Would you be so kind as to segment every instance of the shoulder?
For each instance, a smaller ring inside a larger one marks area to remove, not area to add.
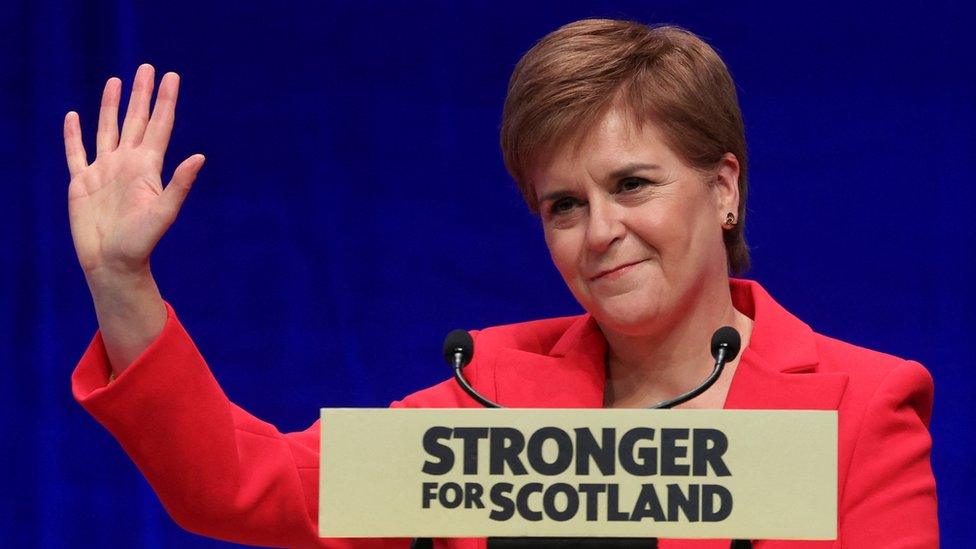
[[[849,404],[859,403],[859,408],[881,407],[890,408],[908,405],[916,411],[924,423],[928,424],[931,411],[934,388],[932,377],[925,367],[918,362],[862,347],[819,334],[814,335],[820,360],[818,372],[844,374],[849,377],[844,399]]]
[[[779,304],[757,281],[733,279],[730,284],[734,306],[755,321],[749,346],[767,361],[776,373],[803,375],[825,375],[824,379],[843,380],[844,387],[840,402],[842,417],[853,418],[859,416],[866,407],[884,405],[887,397],[894,398],[899,395],[909,400],[927,421],[932,397],[932,378],[923,366],[917,362],[855,345],[818,333]]]
[[[917,362],[836,339],[819,333],[814,333],[814,340],[821,363],[821,370],[827,372],[841,372],[860,377],[873,378],[882,378],[888,373],[907,364],[919,365]]]

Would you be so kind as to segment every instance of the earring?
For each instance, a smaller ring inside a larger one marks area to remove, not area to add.
[[[728,212],[724,223],[722,228],[728,229],[732,229],[737,223],[736,217],[734,213]]]

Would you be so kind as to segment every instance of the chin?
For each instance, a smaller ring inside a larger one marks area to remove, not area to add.
[[[635,296],[626,294],[602,299],[592,303],[587,309],[601,326],[623,335],[634,336],[645,335],[655,332],[663,325],[667,325],[668,309],[659,299],[651,299],[647,296]]]

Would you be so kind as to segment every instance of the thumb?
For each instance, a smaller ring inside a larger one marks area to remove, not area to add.
[[[204,155],[200,154],[195,154],[183,161],[175,170],[173,176],[161,194],[161,199],[165,208],[174,220],[181,207],[195,180],[205,161]]]

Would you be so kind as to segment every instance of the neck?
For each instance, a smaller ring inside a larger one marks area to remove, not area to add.
[[[714,363],[710,348],[712,334],[717,328],[726,325],[736,328],[742,337],[742,350],[746,347],[751,331],[752,320],[733,308],[728,282],[705,289],[685,310],[670,317],[679,319],[674,322],[663,322],[642,334],[625,334],[600,326],[608,342],[605,405],[609,407],[646,407],[674,397],[696,387],[711,373]],[[737,361],[728,362],[718,382],[692,402],[701,407],[722,407]]]

